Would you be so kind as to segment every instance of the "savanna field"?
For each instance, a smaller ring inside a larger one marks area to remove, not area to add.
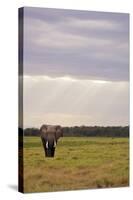
[[[28,136],[24,138],[24,192],[43,192],[54,191],[71,190],[82,189],[97,188],[116,187],[129,186],[129,138],[122,138],[100,137],[64,137],[59,140],[56,149],[54,158],[46,158],[44,152],[44,151],[40,137],[34,137]]]

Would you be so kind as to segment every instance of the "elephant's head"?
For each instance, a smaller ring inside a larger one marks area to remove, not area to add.
[[[59,126],[46,125],[42,125],[40,129],[40,133],[43,145],[45,152],[45,156],[48,157],[54,157],[54,154],[58,139],[61,137],[63,137],[63,132],[61,126],[57,125]]]

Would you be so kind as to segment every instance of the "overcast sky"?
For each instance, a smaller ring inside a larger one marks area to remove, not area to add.
[[[33,126],[38,128],[42,124],[60,124],[64,126],[87,125],[129,125],[129,81],[129,14],[82,11],[36,8],[27,8],[24,9],[24,126],[27,127]]]

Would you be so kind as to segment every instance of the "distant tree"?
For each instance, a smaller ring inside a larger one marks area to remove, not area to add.
[[[121,127],[123,126],[109,126],[105,127],[101,126],[76,126],[72,127],[63,127],[63,135],[67,137],[68,136],[79,136],[96,137],[129,137],[129,126]],[[35,128],[27,128],[25,129],[24,130],[24,135],[27,136],[40,136],[39,129]],[[23,132],[21,129],[20,133],[22,134]]]

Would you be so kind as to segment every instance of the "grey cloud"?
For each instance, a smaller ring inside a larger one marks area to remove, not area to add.
[[[85,20],[89,18],[89,19],[93,20],[98,19],[96,20],[106,19],[111,21],[115,21],[117,20],[118,22],[127,23],[129,15],[128,13],[122,13],[106,12],[88,11],[84,10],[60,9],[44,8],[28,7],[24,7],[25,11],[24,11],[26,16],[32,19],[37,19],[41,21],[48,21],[52,23],[55,22],[63,21],[67,18],[69,17],[74,18]]]
[[[129,69],[129,28],[128,15],[129,14],[96,12],[81,11],[35,8],[25,8],[25,27],[24,38],[25,38],[24,45],[24,70],[25,74],[34,75],[62,76],[67,75],[74,76],[80,78],[89,78],[110,80],[119,81],[128,81],[129,72],[128,67]]]

